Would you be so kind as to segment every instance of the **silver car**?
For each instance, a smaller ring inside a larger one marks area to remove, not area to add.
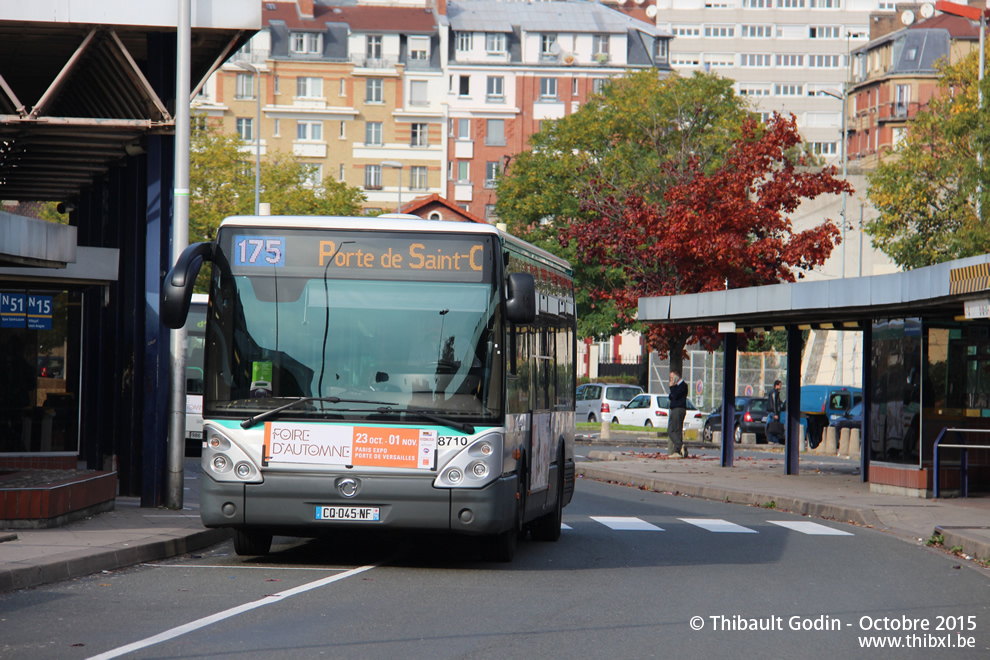
[[[624,407],[635,397],[643,393],[643,389],[639,386],[611,383],[588,383],[578,387],[576,392],[575,411],[575,421],[599,422],[603,419],[611,419],[611,415]]]

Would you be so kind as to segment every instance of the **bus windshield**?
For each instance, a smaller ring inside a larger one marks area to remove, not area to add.
[[[302,397],[337,397],[340,401],[307,401],[281,411],[280,419],[321,419],[423,422],[405,412],[422,411],[471,423],[496,424],[502,415],[502,349],[496,340],[501,334],[497,287],[493,283],[493,247],[491,237],[455,238],[352,233],[321,241],[325,232],[295,229],[263,234],[255,229],[247,239],[241,228],[222,231],[217,243],[227,253],[215,263],[211,291],[213,306],[210,326],[205,411],[208,416],[243,419]],[[436,260],[434,270],[395,268],[397,254],[406,254],[405,264],[426,265],[422,255],[451,255],[447,261]],[[257,260],[263,263],[265,251],[280,265],[249,265],[253,240],[263,240]],[[468,269],[467,254],[476,267]]]

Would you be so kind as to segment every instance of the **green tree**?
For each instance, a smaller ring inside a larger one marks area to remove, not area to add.
[[[634,322],[640,296],[671,295],[794,280],[792,272],[822,264],[839,236],[832,221],[795,234],[787,217],[803,199],[850,188],[833,178],[834,170],[799,172],[791,154],[800,154],[801,139],[792,120],[776,117],[764,128],[753,121],[745,101],[733,93],[732,81],[708,74],[660,78],[654,70],[615,80],[576,113],[556,121],[532,137],[530,150],[519,155],[498,185],[498,211],[514,231],[575,262],[577,289],[590,303],[578,309],[580,334],[615,333]],[[652,325],[647,332],[649,347],[670,356],[672,368],[680,368],[685,343],[692,338],[714,346],[712,330]]]
[[[990,232],[977,216],[977,195],[982,185],[984,218],[990,218],[987,177],[978,165],[977,153],[982,150],[989,157],[987,128],[978,109],[977,78],[978,52],[952,65],[941,63],[938,93],[909,125],[905,137],[888,158],[867,176],[867,194],[880,215],[864,227],[876,246],[903,268],[912,269],[990,251]]]
[[[213,239],[222,220],[230,215],[253,215],[255,198],[254,158],[238,135],[221,132],[219,127],[208,123],[204,127],[194,121],[190,142],[190,242],[208,241]],[[365,198],[361,190],[327,177],[317,186],[310,183],[316,167],[300,162],[290,154],[270,151],[261,163],[260,184],[261,200],[270,204],[272,215],[352,215],[361,213],[361,205]],[[202,271],[196,287],[196,291],[206,291],[209,282]]]

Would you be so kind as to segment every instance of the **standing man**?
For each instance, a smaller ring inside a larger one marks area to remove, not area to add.
[[[687,456],[687,451],[683,444],[682,432],[685,417],[688,388],[687,384],[681,379],[681,374],[677,371],[671,370],[670,375],[668,436],[668,458],[683,458]]]
[[[771,444],[780,444],[782,438],[778,437],[778,430],[782,436],[782,426],[780,423],[780,415],[783,410],[783,403],[780,397],[780,393],[782,384],[779,379],[774,381],[774,388],[769,397],[768,402],[767,433],[767,442]]]

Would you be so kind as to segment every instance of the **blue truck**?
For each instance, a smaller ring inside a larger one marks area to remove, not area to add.
[[[861,387],[841,385],[806,385],[801,387],[801,399],[800,404],[801,418],[800,423],[805,429],[805,435],[811,448],[816,448],[824,438],[825,429],[839,419],[844,417],[849,410],[863,399]],[[786,425],[786,411],[780,420]]]

